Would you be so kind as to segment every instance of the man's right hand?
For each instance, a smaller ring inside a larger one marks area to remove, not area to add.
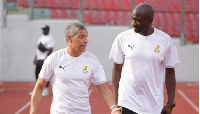
[[[122,108],[123,107],[115,107],[111,110],[111,114],[123,114],[121,112]]]
[[[37,65],[36,64],[36,60],[34,58],[33,64]]]

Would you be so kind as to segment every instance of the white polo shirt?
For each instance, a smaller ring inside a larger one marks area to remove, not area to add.
[[[51,106],[51,114],[91,114],[91,108],[89,102],[89,96],[88,89],[90,85],[91,82],[97,85],[101,84],[106,82],[106,77],[102,66],[97,57],[89,52],[84,52],[78,57],[73,57],[68,54],[66,50],[66,48],[65,48],[53,53],[45,59],[45,61],[39,76],[41,78],[44,80],[48,81],[50,80],[52,84],[53,98],[53,100]]]
[[[165,33],[155,28],[154,29],[154,33],[148,36],[144,36],[134,32],[134,28],[121,33],[117,36],[113,44],[111,49],[109,58],[113,59],[115,63],[119,64],[123,64],[120,82],[119,81],[118,101],[118,105],[125,107],[140,114],[160,114],[163,107],[163,94],[164,72],[164,68],[172,68],[175,64],[179,62],[179,60],[176,48],[170,43],[171,37]]]
[[[54,38],[50,35],[42,35],[38,40],[38,44],[37,42],[38,46],[41,42],[45,47],[45,48],[50,49],[50,48],[54,48],[55,43]],[[46,59],[46,58],[48,55],[47,56],[48,52],[49,51],[42,52],[37,48],[36,50],[37,60],[42,60]]]

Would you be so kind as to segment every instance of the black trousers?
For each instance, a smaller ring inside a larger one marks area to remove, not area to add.
[[[41,71],[43,63],[44,63],[44,60],[37,60],[36,65],[35,73],[36,81],[38,79],[40,71]],[[49,81],[46,86],[47,88],[49,85]]]
[[[137,113],[132,111],[127,108],[123,107],[122,108],[121,114],[139,114]]]

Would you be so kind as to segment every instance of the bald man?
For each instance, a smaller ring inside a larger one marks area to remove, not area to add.
[[[152,26],[154,15],[154,9],[150,4],[146,3],[141,3],[135,7],[132,13],[132,24],[133,28],[125,31],[119,34],[116,38],[112,46],[110,53],[109,58],[114,60],[113,72],[112,77],[112,83],[113,91],[115,99],[119,106],[122,106],[122,114],[171,114],[173,107],[175,107],[174,99],[175,95],[175,87],[176,83],[174,66],[179,62],[179,60],[176,48],[172,45],[171,38],[169,35],[160,30],[159,30]],[[163,94],[164,76],[168,96],[168,100],[167,104],[163,107]]]

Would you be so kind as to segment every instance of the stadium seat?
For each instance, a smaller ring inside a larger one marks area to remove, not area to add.
[[[104,11],[104,15],[105,15],[104,19],[105,19],[107,24],[108,24],[112,23],[109,21],[111,21],[110,16],[110,12],[111,11],[108,10]]]
[[[160,25],[160,29],[165,32],[167,32],[167,27],[168,25],[167,20],[168,22],[166,13],[160,13],[159,17],[160,23],[161,21]]]
[[[92,19],[92,14],[93,16],[92,10],[88,10],[84,12],[84,23],[88,25],[91,24],[93,24]]]
[[[167,25],[167,31],[169,35],[174,36],[175,36],[176,32],[176,28],[174,27],[178,26],[176,24],[176,19],[173,13],[168,13],[167,17],[167,21],[168,25],[167,23],[168,27]]]
[[[126,11],[122,11],[121,14],[120,16],[119,14],[119,18],[117,22],[117,25],[125,25],[125,21],[129,21],[127,19],[127,15]]]
[[[159,13],[155,13],[154,15],[153,26],[157,28],[158,28],[160,24],[159,17]]]
[[[185,32],[187,39],[187,41],[192,42],[193,38],[192,26],[190,14],[186,13],[185,16],[186,17],[185,20]]]
[[[78,18],[76,10],[70,10],[70,13],[69,18]]]
[[[97,10],[92,12],[92,17],[91,15],[92,19],[92,23],[95,24],[100,24],[100,20],[101,14],[100,16],[100,11]]]
[[[52,8],[56,8],[59,9],[64,8],[61,6],[65,3],[64,2],[63,0],[54,0],[54,7]]]
[[[199,41],[199,18],[198,14],[193,14],[191,15],[192,21],[192,25],[193,37],[194,35],[192,42],[194,43],[198,43]]]
[[[73,9],[73,1],[71,0],[63,0],[62,8],[67,9]]]
[[[135,0],[134,5],[135,6],[136,6],[141,3],[145,3],[147,1],[143,0]],[[131,1],[130,2],[131,4]]]
[[[109,0],[107,1],[108,3],[108,9],[111,10],[115,10],[115,7],[114,0]]]
[[[65,9],[61,9],[60,12],[60,18],[68,18],[68,15]]]
[[[24,7],[29,7],[29,2],[26,0],[17,0],[18,5]]]
[[[123,3],[123,10],[127,11],[131,11],[131,0],[122,0],[121,3],[122,5]]]
[[[85,0],[84,3],[84,10],[89,10],[90,6],[90,2],[87,1],[89,0]]]
[[[17,0],[7,0],[7,2],[17,2]]]
[[[110,14],[110,24],[113,25],[117,25],[119,23],[117,22],[119,17],[118,11],[112,11]]]
[[[33,4],[35,8],[46,8],[47,6],[46,0],[33,0]]]
[[[107,7],[107,3],[106,0],[100,0],[99,3],[99,9],[102,10],[106,10],[108,6]]]
[[[48,0],[46,1],[47,3],[47,7],[49,8],[53,8],[55,3],[54,0]]]
[[[51,18],[59,18],[59,15],[56,9],[52,9],[50,10],[51,16]]]
[[[80,7],[80,0],[67,0],[71,2],[71,7],[69,8],[74,9],[79,9]]]

